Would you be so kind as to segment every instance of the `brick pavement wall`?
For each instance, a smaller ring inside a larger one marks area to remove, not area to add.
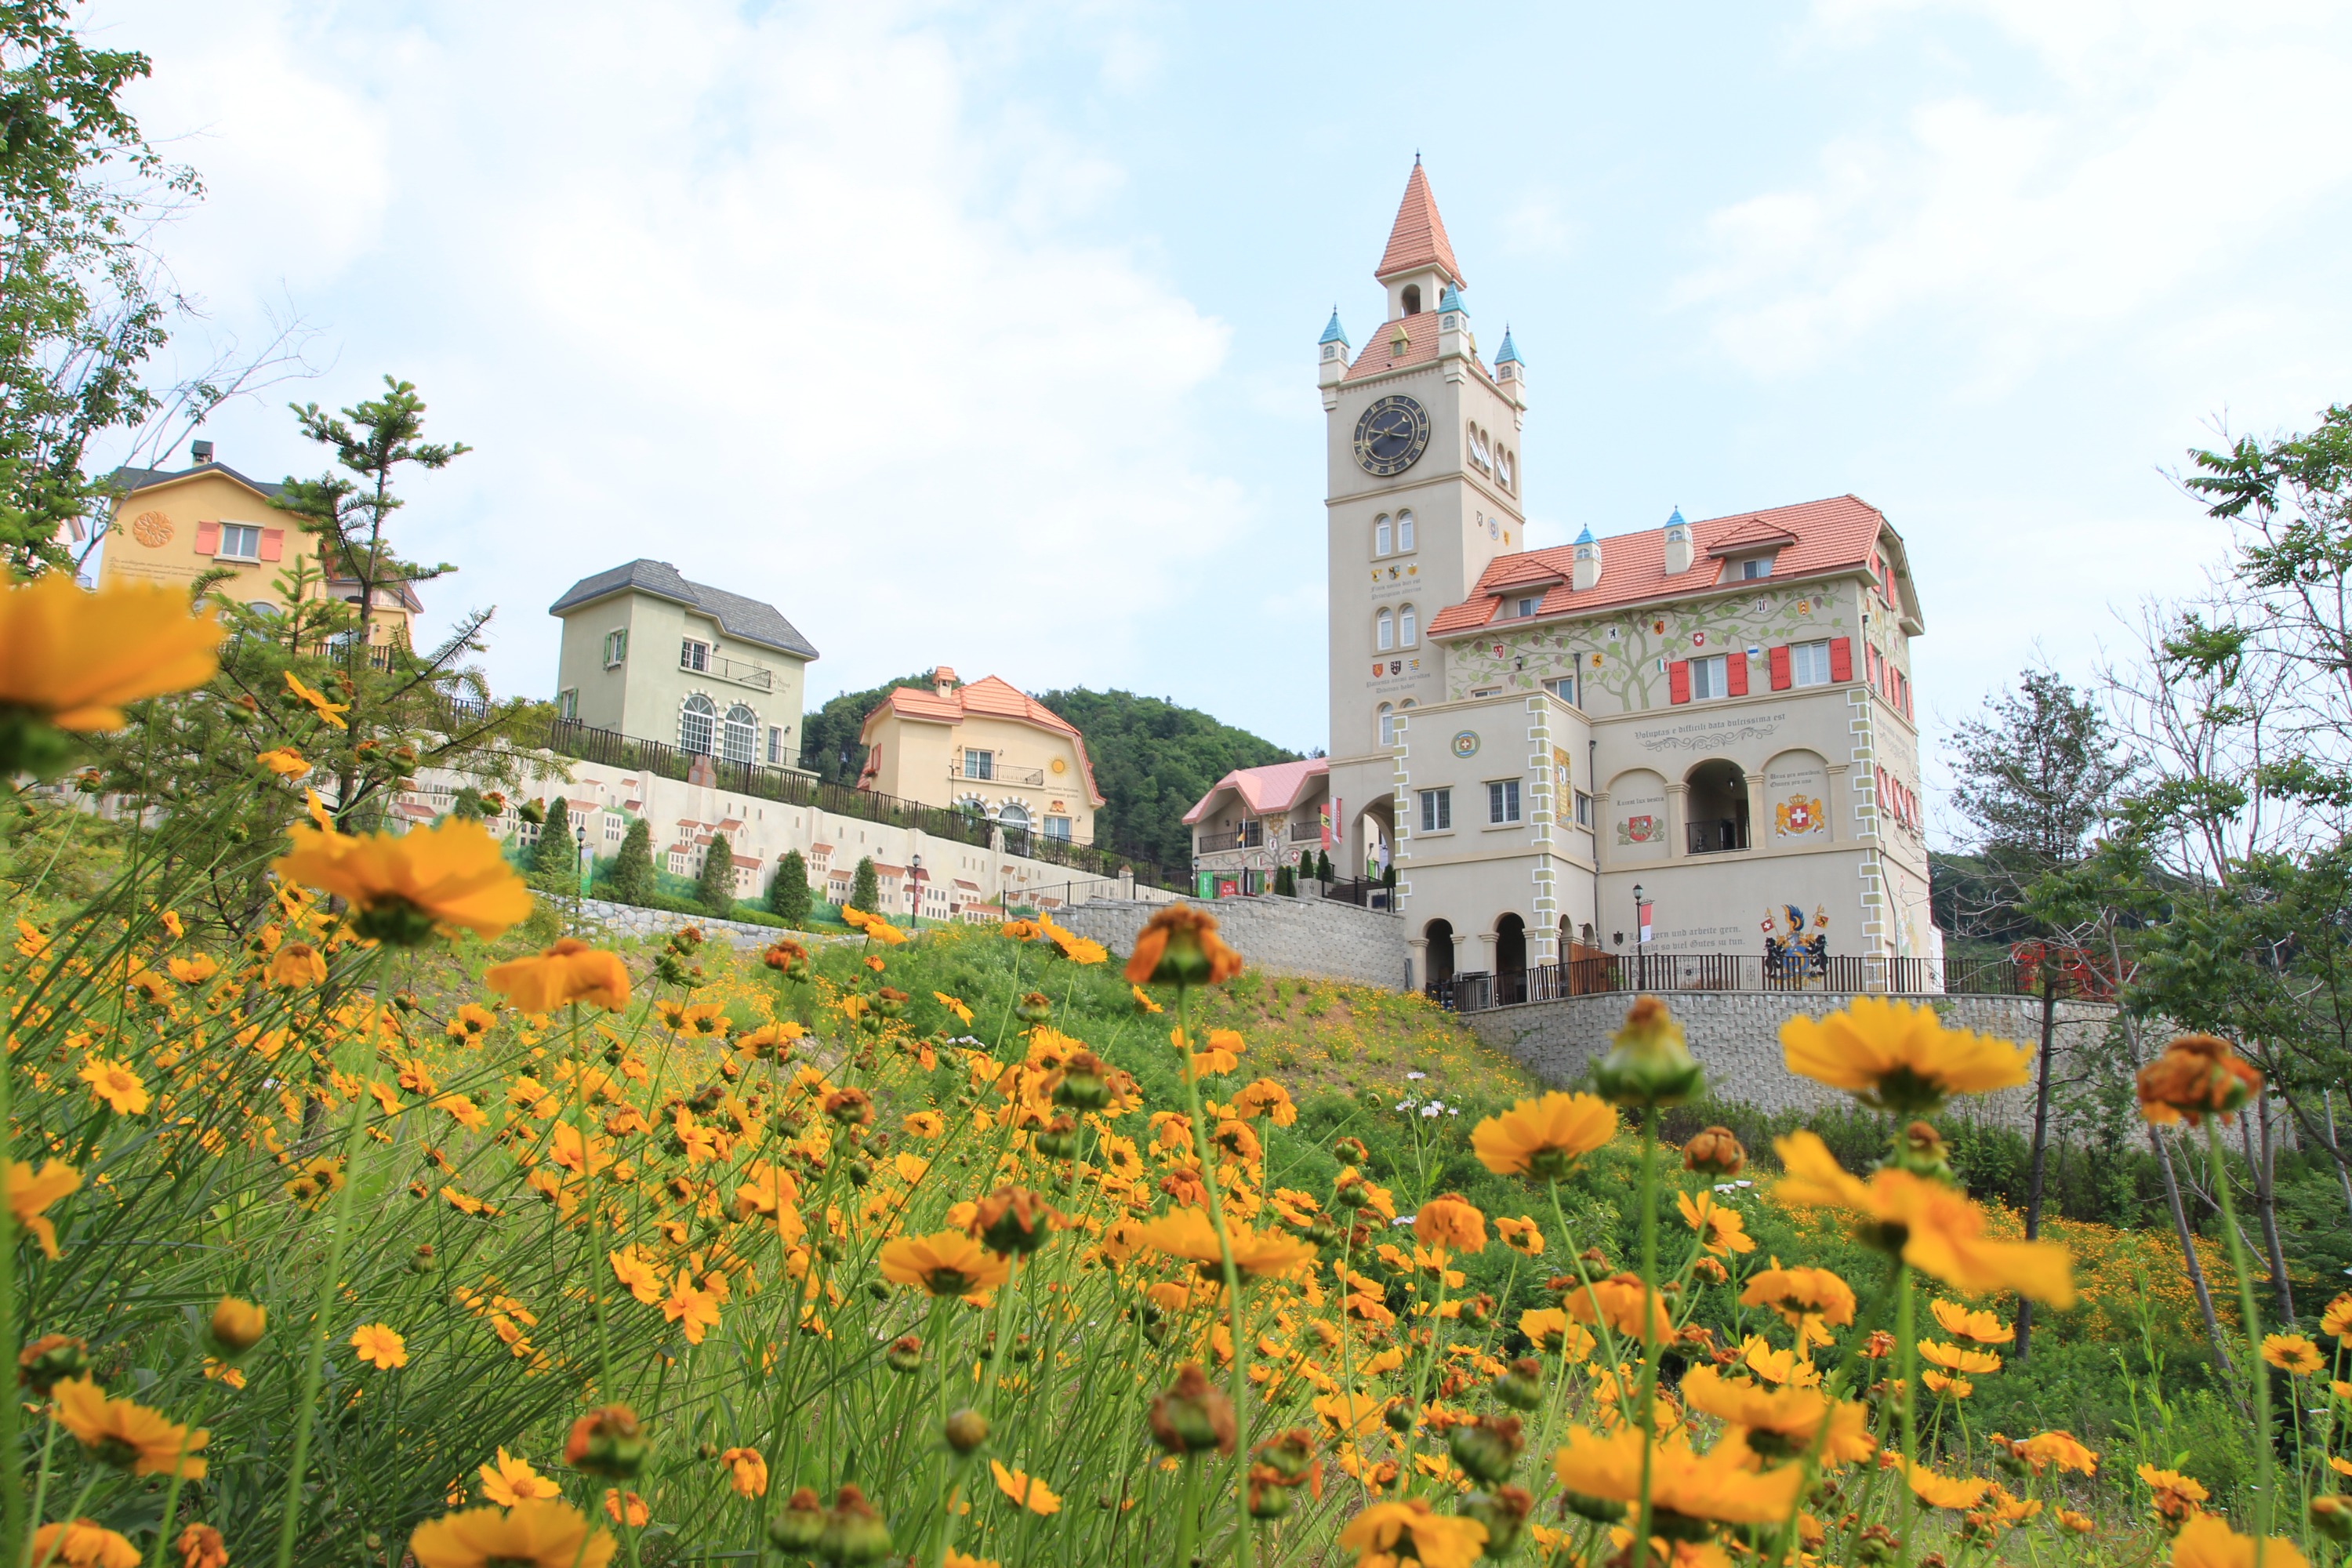
[[[1821,1016],[1850,1003],[1850,995],[1815,993],[1685,993],[1666,997],[1714,1095],[1771,1111],[1820,1110],[1847,1099],[1839,1091],[1787,1071],[1778,1031],[1793,1016]],[[1609,1037],[1622,1023],[1630,998],[1617,994],[1531,1003],[1464,1016],[1483,1042],[1520,1060],[1548,1083],[1571,1088],[1584,1082],[1587,1065],[1609,1050]],[[2038,1047],[2041,1003],[2031,996],[1943,996],[1904,999],[1935,1003],[1947,1024]],[[2116,1016],[2112,1004],[2061,1000],[2057,1005],[2053,1081],[2068,1077],[2070,1053],[2101,1041]],[[2030,1087],[1969,1098],[1973,1117],[2030,1131],[2033,1104]]]
[[[1406,950],[1401,916],[1339,902],[1266,895],[1202,901],[1186,900],[1216,917],[1221,938],[1240,952],[1250,968],[1271,973],[1337,979],[1395,989],[1403,984]],[[1130,952],[1141,927],[1160,904],[1096,900],[1053,912],[1056,922],[1123,955]]]

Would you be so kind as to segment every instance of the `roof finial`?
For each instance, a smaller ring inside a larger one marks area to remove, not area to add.
[[[1420,150],[1416,149],[1415,157],[1415,166],[1419,167],[1422,162],[1422,155]]]

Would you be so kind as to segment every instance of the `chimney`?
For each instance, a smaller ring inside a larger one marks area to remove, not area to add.
[[[1581,531],[1573,547],[1573,563],[1571,575],[1571,592],[1588,592],[1599,583],[1601,571],[1601,550],[1588,527]]]
[[[959,684],[954,671],[950,667],[941,666],[935,668],[931,679],[936,696],[945,699]]]
[[[1675,507],[1664,529],[1664,568],[1667,575],[1680,575],[1690,569],[1694,558],[1690,527]]]
[[[214,461],[215,443],[208,439],[198,439],[192,442],[190,450],[193,463],[200,465]]]

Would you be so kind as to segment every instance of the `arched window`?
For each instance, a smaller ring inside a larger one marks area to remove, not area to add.
[[[1376,616],[1376,647],[1381,650],[1387,650],[1396,646],[1395,639],[1395,625],[1392,613],[1383,608]]]
[[[1377,557],[1391,553],[1391,521],[1385,513],[1376,517],[1373,532],[1373,554]]]
[[[1408,315],[1416,314],[1422,311],[1422,291],[1417,284],[1406,286],[1402,291],[1402,305],[1404,313]]]
[[[712,754],[717,711],[709,697],[698,693],[688,697],[682,709],[679,722],[679,749],[691,755],[709,755]]]
[[[754,761],[759,731],[758,716],[749,706],[738,703],[728,710],[721,731],[719,755],[730,761],[748,763]]]
[[[1414,514],[1408,509],[1397,513],[1397,549],[1401,552],[1410,552],[1415,548]]]
[[[1394,742],[1394,712],[1391,704],[1383,703],[1379,706],[1378,716],[1380,743],[1383,746],[1392,746]]]
[[[1399,647],[1412,647],[1417,639],[1417,616],[1413,606],[1406,604],[1398,613]]]
[[[1008,829],[1025,832],[1030,824],[1030,816],[1025,806],[1017,802],[1006,802],[1000,810],[999,818],[1002,825]]]

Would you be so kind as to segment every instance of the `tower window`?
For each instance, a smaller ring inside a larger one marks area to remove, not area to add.
[[[1409,510],[1403,510],[1397,516],[1397,549],[1401,552],[1410,552],[1415,549],[1415,529],[1413,513]]]
[[[1402,291],[1402,301],[1403,312],[1408,315],[1416,314],[1422,311],[1422,293],[1418,285],[1407,285]]]
[[[1378,710],[1378,719],[1380,743],[1384,747],[1392,746],[1394,742],[1394,731],[1395,718],[1391,704],[1381,703]]]
[[[1373,536],[1373,552],[1376,557],[1384,556],[1391,552],[1391,526],[1389,517],[1384,513],[1375,519]]]
[[[1376,617],[1376,647],[1382,651],[1395,647],[1395,622],[1391,612],[1382,609]]]
[[[1415,608],[1410,605],[1405,605],[1398,613],[1399,647],[1412,647],[1417,642],[1417,617]]]
[[[717,710],[710,698],[697,692],[688,698],[680,712],[678,749],[692,755],[709,755],[712,752],[717,725]]]

